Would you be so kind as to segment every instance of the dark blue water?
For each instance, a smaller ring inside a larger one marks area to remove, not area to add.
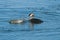
[[[60,0],[0,0],[0,40],[60,40]],[[21,19],[25,18],[25,19],[29,18],[28,14],[29,16],[29,13],[33,12],[34,12],[34,13],[36,17],[37,18],[38,18],[44,21],[42,24],[40,24],[34,25],[34,30],[32,31],[30,31],[29,26],[29,22],[27,22],[24,24],[9,24],[9,21],[12,20],[17,19]]]

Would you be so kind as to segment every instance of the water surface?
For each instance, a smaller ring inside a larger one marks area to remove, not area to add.
[[[60,40],[60,7],[59,0],[44,0],[46,1],[42,0],[44,1],[40,0],[36,0],[38,1],[34,0],[28,1],[29,0],[21,1],[17,0],[19,1],[16,0],[9,0],[11,1],[7,0],[6,1],[4,0],[0,0],[1,4],[0,2],[0,40]],[[23,25],[19,24],[9,24],[9,21],[12,20],[17,19],[21,19],[25,18],[25,19],[29,18],[28,14],[29,16],[29,13],[33,12],[34,12],[34,13],[36,17],[37,18],[38,18],[44,21],[42,24],[34,25],[34,30],[32,31],[30,31],[29,26],[29,22],[27,22],[24,24]]]

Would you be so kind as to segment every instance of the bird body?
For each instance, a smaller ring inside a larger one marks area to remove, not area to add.
[[[30,19],[29,21],[34,24],[39,24],[43,22],[43,21],[39,19],[33,18],[34,19]]]
[[[19,24],[24,22],[24,20],[12,20],[8,23],[15,24]]]

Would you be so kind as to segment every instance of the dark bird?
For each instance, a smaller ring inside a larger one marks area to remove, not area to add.
[[[43,21],[40,19],[34,18],[34,14],[32,13],[29,14],[30,18],[29,21],[34,24],[41,24]]]
[[[31,29],[32,31],[34,28],[34,24],[40,24],[44,22],[40,19],[34,18],[36,16],[32,13],[29,14],[30,18],[29,20]]]

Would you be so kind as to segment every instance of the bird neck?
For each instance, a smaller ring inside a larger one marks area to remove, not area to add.
[[[35,17],[30,17],[30,19],[33,19]]]

